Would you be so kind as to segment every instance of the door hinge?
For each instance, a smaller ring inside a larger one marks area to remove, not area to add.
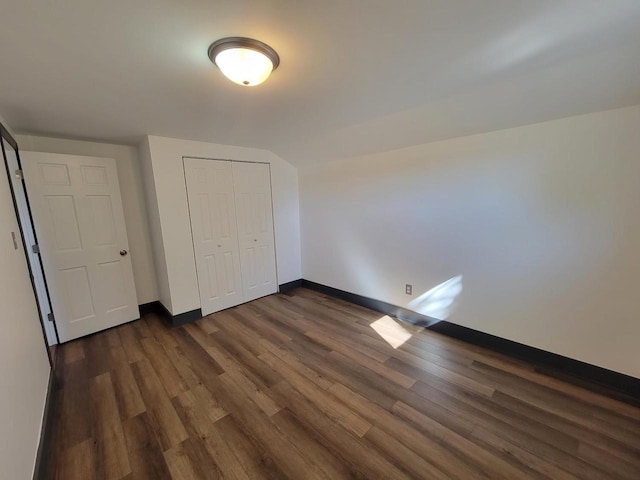
[[[23,171],[22,169],[16,169],[15,171],[15,175],[18,180],[24,180]]]
[[[38,254],[40,254],[40,250],[39,245],[35,244],[36,245],[32,245],[32,252]]]
[[[54,322],[54,314],[52,313],[48,313],[47,315],[48,321],[53,322]]]

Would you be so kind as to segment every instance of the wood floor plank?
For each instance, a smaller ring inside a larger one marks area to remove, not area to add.
[[[214,423],[228,415],[228,412],[220,405],[218,401],[208,389],[203,385],[199,384],[192,387],[190,393],[193,394],[199,406],[204,409],[209,420]]]
[[[300,374],[269,352],[265,352],[259,357],[282,375],[286,380],[290,384],[299,392],[313,403],[328,416],[343,426],[343,427],[361,437],[366,433],[372,425],[354,411],[335,401],[334,398],[305,377]]]
[[[129,363],[133,363],[141,360],[145,357],[137,336],[131,323],[127,323],[118,327],[117,332],[120,338],[122,346],[124,349]]]
[[[246,326],[242,320],[237,317],[232,316],[229,311],[222,311],[210,317],[213,322],[219,327],[220,335],[226,334],[244,347],[248,351],[256,356],[263,352],[257,340],[261,337],[257,333]]]
[[[144,403],[130,365],[127,360],[126,354],[122,346],[118,346],[110,348],[110,354],[113,364],[111,374],[121,419],[124,420],[134,417],[142,413],[146,410]]]
[[[265,316],[257,314],[253,311],[247,308],[241,309],[239,308],[237,312],[230,312],[238,321],[255,332],[262,337],[277,343],[284,342],[289,342],[293,340],[285,329],[279,328],[272,322],[265,321]]]
[[[148,325],[157,341],[167,349],[179,346],[169,330],[166,325],[166,320],[154,313],[150,313],[145,318]]]
[[[222,479],[224,478],[219,468],[217,463],[207,449],[205,443],[205,439],[198,437],[191,437],[184,441],[182,445],[198,479]]]
[[[186,443],[166,450],[163,455],[173,480],[200,480],[208,477],[202,477],[192,463],[192,458],[194,458],[196,463],[207,464],[212,462],[207,453],[204,458],[198,458],[196,451],[201,454],[201,449],[196,448],[190,443]],[[211,471],[215,473],[209,478],[217,479],[220,475],[214,476],[217,472],[215,464]]]
[[[205,408],[200,404],[195,396],[191,391],[187,391],[173,398],[172,402],[181,421],[190,437],[196,437],[205,438],[212,428],[214,423],[208,415]]]
[[[539,385],[550,388],[579,400],[584,400],[593,405],[601,408],[609,412],[614,412],[616,415],[625,416],[635,422],[636,428],[640,428],[640,409],[631,405],[576,385],[571,384],[553,377],[540,373],[532,369],[530,365],[520,365],[512,361],[488,357],[484,357],[481,361],[475,360],[476,365],[481,363],[521,377]]]
[[[135,322],[130,322],[133,327],[135,334],[138,339],[148,338],[153,337],[153,333],[146,320],[146,318],[142,318]]]
[[[428,462],[423,458],[394,437],[383,430],[376,425],[374,425],[365,436],[380,452],[388,458],[393,460],[393,464],[398,468],[414,478],[428,478],[436,480],[449,480],[451,477],[440,470],[433,464]]]
[[[631,480],[637,480],[640,476],[640,466],[638,463],[638,456],[629,459],[629,461],[621,459],[616,455],[602,448],[602,444],[595,446],[585,442],[581,442],[578,451],[578,457],[592,464],[602,470],[609,470],[617,476]]]
[[[244,465],[239,461],[239,457],[236,455],[231,447],[227,442],[220,430],[214,425],[203,440],[206,448],[212,458],[214,458],[221,472],[223,478],[230,480],[250,480],[251,478],[245,469]]]
[[[234,408],[228,407],[246,429],[250,429],[259,443],[277,463],[279,468],[284,472],[286,477],[293,479],[302,478],[330,480],[327,476],[304,456],[297,446],[292,443],[277,428],[256,406],[235,383],[231,378],[224,374],[219,376],[220,388],[220,394],[236,407]]]
[[[56,412],[57,426],[60,430],[59,445],[62,449],[66,449],[93,437],[95,429],[94,418],[95,417],[89,392],[89,379],[86,358],[63,366],[61,361],[58,365],[64,378],[60,395],[59,412]]]
[[[422,362],[417,366],[411,365],[403,361],[396,358],[391,358],[385,364],[392,368],[403,372],[416,378],[422,378],[425,376],[420,371],[439,377],[446,381],[471,391],[487,397],[491,397],[495,391],[495,388],[481,383],[474,379],[438,365],[426,361]]]
[[[104,337],[105,332],[99,332],[101,333],[91,335],[82,339],[86,362],[87,374],[89,378],[91,378],[111,371],[112,367],[112,360],[110,357],[110,347],[108,339],[105,335]]]
[[[566,440],[562,438],[559,443],[554,433],[547,433],[538,438],[531,429],[527,428],[523,430],[514,427],[509,421],[508,417],[502,420],[496,416],[491,415],[491,410],[485,411],[475,398],[470,396],[430,389],[426,395],[431,401],[436,402],[444,408],[449,410],[454,416],[471,418],[480,427],[495,434],[513,445],[518,446],[545,461],[576,474],[580,478],[601,480],[607,478],[605,473],[576,457],[576,439],[570,439],[573,446],[569,447],[572,453],[568,453],[565,446]],[[420,385],[419,381],[412,389],[416,389]]]
[[[315,370],[306,365],[297,357],[289,351],[278,347],[270,342],[261,339],[260,342],[264,349],[272,354],[281,360],[289,366],[321,388],[328,389],[333,383]],[[277,376],[282,380],[281,374]]]
[[[438,378],[433,378],[427,383],[417,382],[412,389],[420,396],[431,401],[448,402],[451,397],[461,400],[467,407],[467,416],[477,423],[479,418],[487,420],[494,423],[498,422],[526,433],[532,437],[542,440],[567,453],[572,454],[576,453],[579,442],[577,438],[556,429],[540,421],[535,417],[524,416],[515,411],[496,405],[491,399],[487,399],[482,396],[470,394],[463,389],[447,383]]]
[[[274,387],[273,391],[278,395],[281,403],[287,403],[287,408],[304,424],[310,429],[314,430],[324,438],[324,446],[330,449],[334,454],[345,461],[350,462],[357,471],[361,472],[361,476],[365,478],[375,478],[404,479],[409,477],[386,459],[375,455],[371,455],[372,447],[363,441],[362,438],[338,424],[332,421],[309,400],[292,387],[286,380]]]
[[[155,435],[155,430],[146,412],[123,421],[123,429],[127,445],[132,473],[131,474],[131,479],[136,480],[155,479],[162,480],[171,478],[171,475],[157,439]]]
[[[64,363],[69,364],[74,362],[85,358],[84,349],[82,340],[78,340],[67,343],[63,351]]]
[[[180,349],[187,359],[190,365],[197,375],[205,378],[209,376],[214,377],[217,375],[224,373],[224,369],[212,358],[194,338],[190,335],[185,328],[172,329],[172,334],[177,341]]]
[[[58,463],[55,474],[55,479],[59,480],[78,479],[95,478],[96,468],[95,447],[93,439],[87,439],[77,444],[64,450],[58,459]]]
[[[559,416],[552,414],[523,402],[499,391],[492,396],[492,401],[498,405],[527,417],[536,418],[536,420],[560,432],[563,432],[579,440],[581,445],[599,445],[599,448],[623,461],[633,461],[640,458],[640,450],[628,447],[627,445],[599,432],[583,428],[569,420]]]
[[[209,335],[214,338],[217,346],[227,352],[232,358],[236,359],[237,363],[243,367],[245,372],[249,374],[250,378],[258,379],[258,383],[262,384],[268,387],[276,384],[283,379],[278,374],[268,367],[256,356],[251,352],[244,348],[239,342],[235,342],[233,338],[223,333],[216,332],[216,333]]]
[[[455,454],[452,448],[446,448],[435,439],[424,435],[409,424],[385,410],[369,402],[365,398],[354,393],[343,385],[336,385],[329,390],[343,402],[353,407],[409,448],[424,456],[426,452],[431,451],[432,462],[435,468],[440,470],[453,478],[473,478],[477,476],[485,476],[487,475],[465,462],[463,457]]]
[[[375,359],[370,355],[361,352],[352,348],[348,343],[337,341],[328,336],[316,331],[311,331],[306,333],[306,335],[320,343],[337,352],[341,353],[359,364],[377,373],[387,379],[405,388],[409,388],[415,383],[416,379],[402,373]]]
[[[586,390],[585,383],[573,384],[557,372],[545,372],[531,364],[421,328],[405,326],[411,337],[395,349],[372,324],[384,315],[311,290],[297,289],[285,295],[275,295],[217,313],[185,326],[171,328],[157,314],[147,314],[141,319],[58,347],[54,373],[52,443],[46,478],[63,480],[115,478],[126,480],[159,479],[320,479],[523,479],[596,480],[640,478],[640,408],[603,396],[603,389]]]
[[[507,456],[512,457],[519,462],[538,472],[545,477],[556,480],[575,480],[578,478],[565,470],[552,464],[533,454],[509,442],[489,431],[480,427],[476,427],[471,434],[469,438],[476,440],[480,444],[486,444],[502,452]]]
[[[197,321],[197,324],[208,334],[210,334],[218,332],[219,330],[215,323],[211,317],[205,317]]]
[[[101,464],[105,479],[118,480],[131,473],[131,468],[123,430],[120,418],[110,373],[105,373],[93,378],[90,382],[90,393],[96,414],[95,421],[96,428],[95,437],[98,460]]]
[[[215,421],[211,420],[205,407],[199,403],[197,397],[190,392],[184,392],[175,398],[173,402],[176,409],[191,438],[199,438],[203,443],[204,447],[216,464],[222,476],[227,479],[246,480],[250,478],[234,453],[215,425]]]
[[[337,457],[327,448],[323,444],[323,439],[312,429],[306,428],[295,416],[290,410],[284,409],[274,416],[272,420],[285,435],[293,442],[301,448],[307,458],[311,461],[331,479],[342,478],[357,478],[363,475],[348,463]]]
[[[569,396],[535,384],[525,379],[478,362],[474,365],[487,376],[487,383],[495,385],[502,391],[509,394],[543,410],[565,417],[586,428],[594,429],[626,443],[637,444],[640,440],[640,430],[626,428],[625,424],[615,415],[587,402],[573,398]]]
[[[138,384],[148,413],[156,429],[156,433],[159,439],[163,451],[169,448],[177,446],[188,437],[187,433],[174,408],[167,394],[149,360],[144,359],[133,364],[134,375]]]
[[[196,325],[189,325],[187,329],[189,333],[200,345],[207,353],[212,358],[224,369],[226,375],[231,377],[240,388],[269,416],[278,412],[280,408],[268,394],[268,388],[260,383],[257,379],[252,380],[247,375],[243,367],[236,362],[224,349],[219,346],[213,338],[209,336]]]
[[[229,413],[219,404],[218,399],[214,396],[209,386],[215,383],[218,375],[217,373],[208,368],[206,364],[196,364],[190,363],[189,358],[184,354],[180,348],[168,348],[167,353],[169,357],[189,386],[191,394],[195,396],[200,404],[205,408],[208,416],[214,423]]]
[[[149,337],[141,339],[141,344],[146,357],[149,359],[168,395],[172,398],[188,390],[188,386],[175,367],[167,355],[163,346],[157,342],[155,338]]]
[[[482,467],[488,473],[490,478],[519,479],[523,480],[532,476],[528,473],[514,468],[509,464],[453,431],[448,429],[442,425],[400,401],[393,408],[393,413],[415,425],[419,430],[459,451],[461,456],[468,458],[476,464]]]
[[[244,429],[242,425],[236,421],[233,415],[227,415],[215,424],[215,428],[219,430],[221,434],[233,450],[239,461],[251,479],[259,480],[266,479],[272,480],[285,478],[285,475],[274,460],[265,449],[261,448],[260,444],[252,436],[250,431]]]

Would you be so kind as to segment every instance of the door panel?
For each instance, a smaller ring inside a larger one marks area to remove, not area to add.
[[[48,195],[43,198],[50,216],[54,235],[56,252],[70,251],[82,249],[77,213],[74,197],[70,195],[61,196]]]
[[[91,290],[89,277],[86,266],[74,267],[76,268],[60,269],[60,276],[64,289],[65,297],[69,312],[68,321],[71,323],[95,317],[95,310],[93,302],[93,295]]]
[[[184,163],[196,265],[201,301],[201,308],[204,315],[240,304],[243,300],[237,232],[235,199],[233,192],[233,179],[230,161],[223,161],[185,158]]]
[[[47,277],[58,334],[63,342],[117,325],[138,318],[139,314],[121,198],[115,160],[99,158],[31,152],[23,152],[23,169],[45,272]]]
[[[248,301],[277,292],[277,285],[271,195],[270,172],[268,164],[232,162],[234,190],[238,205],[237,216],[237,222],[239,226],[239,243],[244,299]]]
[[[122,262],[118,261],[111,261],[98,264],[98,268],[100,272],[99,278],[101,278],[102,298],[106,312],[113,312],[127,307],[127,296],[123,284],[119,281],[124,275]]]
[[[87,197],[90,213],[90,217],[93,221],[93,234],[96,246],[114,246],[117,242],[117,238],[114,214],[110,196],[106,195],[91,195]]]

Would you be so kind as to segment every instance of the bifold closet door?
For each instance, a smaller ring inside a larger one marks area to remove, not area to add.
[[[276,263],[275,253],[270,172],[268,164],[232,162],[236,209],[244,301],[250,301],[277,292]]]
[[[205,315],[243,303],[239,247],[237,231],[235,198],[234,194],[232,166],[230,161],[185,158],[184,163],[192,232],[202,311]]]

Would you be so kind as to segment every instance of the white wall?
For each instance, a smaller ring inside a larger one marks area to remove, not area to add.
[[[4,170],[0,175],[0,305],[2,305],[0,345],[0,424],[2,432],[0,436],[0,461],[3,479],[25,479],[32,478],[39,438],[50,369],[34,295],[31,284],[25,254],[21,243],[19,229],[6,174]],[[20,248],[14,249],[10,232],[16,232]]]
[[[164,263],[165,272],[158,266],[159,274],[157,278],[161,301],[174,315],[200,308],[196,269],[195,265],[182,157],[189,156],[218,159],[253,161],[270,163],[271,167],[278,280],[280,284],[301,278],[298,188],[297,169],[274,154],[265,150],[151,136],[139,145],[145,175],[153,175],[153,185],[147,184],[147,197],[149,204],[156,199],[156,205],[150,215],[153,237],[162,236],[153,247],[157,263]]]
[[[158,299],[149,230],[147,219],[147,210],[144,197],[143,181],[137,147],[27,135],[16,135],[20,150],[113,158],[117,161],[118,174],[123,204],[134,277],[139,304],[151,302]]]
[[[405,307],[410,299],[462,274],[462,291],[457,297],[448,321],[640,378],[640,363],[638,356],[640,297],[637,290],[640,274],[640,106],[636,106],[434,143],[300,169],[303,278]],[[445,288],[418,310],[448,316],[440,307],[456,292]],[[404,295],[404,283],[414,284],[414,296]]]
[[[165,254],[160,215],[158,204],[158,198],[155,185],[149,139],[147,136],[139,145],[139,154],[143,176],[143,183],[145,191],[148,219],[149,230],[151,235],[151,243],[156,275],[156,282],[159,300],[169,311],[173,311],[167,266],[165,259]]]

